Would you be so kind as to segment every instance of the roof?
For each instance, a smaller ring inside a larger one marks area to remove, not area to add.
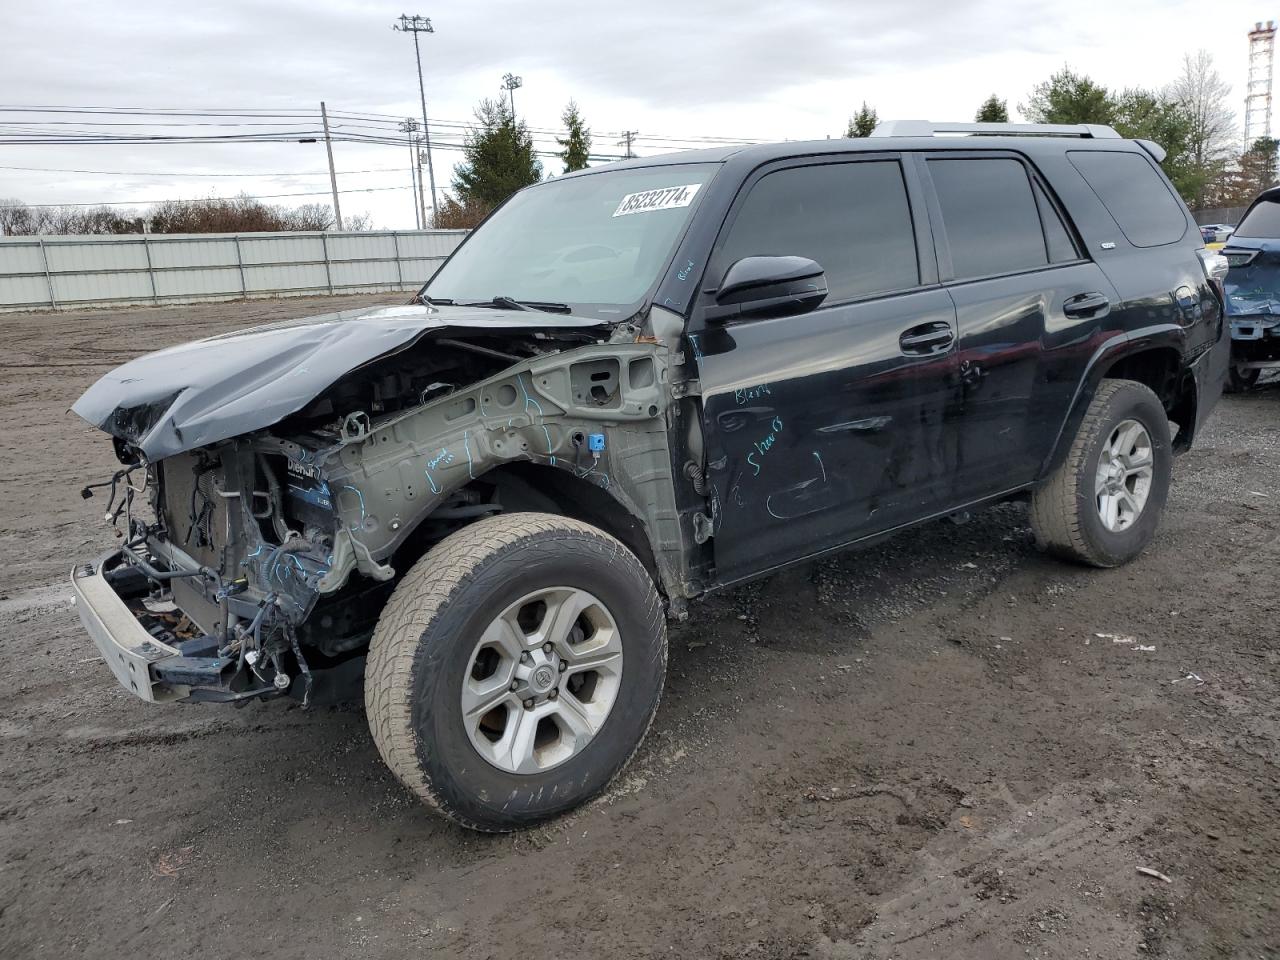
[[[565,175],[569,177],[587,175],[605,170],[629,169],[690,163],[723,163],[732,159],[752,166],[788,157],[869,152],[972,150],[1000,150],[1020,152],[1028,155],[1059,154],[1067,150],[1143,150],[1138,141],[1118,138],[1017,135],[1003,136],[986,134],[978,136],[967,135],[925,136],[883,136],[863,138],[830,138],[812,141],[792,141],[707,148],[617,161]]]

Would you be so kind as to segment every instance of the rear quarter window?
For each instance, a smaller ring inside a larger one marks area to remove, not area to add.
[[[1102,151],[1068,151],[1067,156],[1106,207],[1126,238],[1135,246],[1149,247],[1178,242],[1187,232],[1187,219],[1178,200],[1146,157],[1137,153]]]

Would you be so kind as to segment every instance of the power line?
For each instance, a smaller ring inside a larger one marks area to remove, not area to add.
[[[315,176],[328,176],[328,171],[271,172],[255,173],[216,173],[173,171],[114,171],[68,168],[53,168],[0,165],[0,169],[49,173],[63,173],[155,177],[163,176],[223,178],[236,177],[261,178]],[[340,175],[355,175],[360,174],[401,172],[399,168],[371,168],[363,170],[336,171]]]
[[[208,108],[200,110],[176,108],[37,106],[0,105],[0,112],[35,113],[71,113],[121,115],[179,116],[224,119],[235,117],[246,117],[256,122],[241,125],[252,126],[262,119],[280,119],[319,120],[316,111],[274,111],[270,108]],[[340,121],[348,121],[349,125],[373,129],[393,129],[401,123],[401,116],[367,111],[335,111],[329,114],[336,130]],[[756,138],[697,135],[678,136],[664,135],[637,135],[633,132],[635,142],[734,144],[769,142]],[[475,121],[441,119],[433,119],[430,126],[469,129],[476,126]],[[530,133],[564,137],[568,131],[551,128],[526,127]],[[595,135],[603,137],[625,137],[625,131],[593,131]],[[47,121],[25,121],[25,123],[43,123]],[[88,125],[91,121],[83,121],[81,125]]]

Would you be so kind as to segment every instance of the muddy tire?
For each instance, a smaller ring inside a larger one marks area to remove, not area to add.
[[[1086,411],[1065,460],[1033,494],[1029,515],[1038,546],[1061,557],[1099,567],[1115,567],[1138,555],[1154,537],[1168,493],[1172,462],[1170,430],[1165,410],[1153,392],[1143,384],[1126,380],[1104,380]]]
[[[1242,367],[1234,360],[1229,364],[1227,380],[1225,384],[1225,390],[1229,393],[1244,393],[1254,388],[1259,380],[1261,371],[1255,368],[1251,369]]]
[[[657,709],[665,675],[667,648],[665,621],[655,585],[639,560],[616,539],[586,524],[551,514],[519,513],[479,520],[443,540],[407,571],[381,615],[370,646],[365,679],[366,713],[377,749],[398,780],[435,810],[467,827],[488,832],[510,831],[556,816],[586,801],[609,783],[639,746]]]

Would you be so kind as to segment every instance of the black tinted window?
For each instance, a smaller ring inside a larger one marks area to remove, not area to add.
[[[1187,228],[1186,218],[1178,201],[1146,157],[1137,153],[1070,151],[1067,156],[1109,211],[1126,238],[1136,246],[1155,246],[1178,241],[1184,236]]]
[[[1253,207],[1242,220],[1233,236],[1271,239],[1280,238],[1280,203],[1273,201],[1264,201]]]
[[[1079,258],[1079,253],[1063,221],[1039,185],[1033,181],[1033,187],[1044,230],[1048,256],[1051,263],[1069,262]]]
[[[870,161],[790,168],[765,175],[753,187],[731,225],[717,261],[721,272],[734,262],[748,256],[801,256],[813,259],[824,268],[829,289],[828,303],[913,287],[920,281],[909,206],[900,166],[896,161]]]
[[[1040,218],[1027,174],[1021,163],[1012,159],[989,158],[985,159],[942,159],[929,161],[929,170],[937,193],[956,278],[961,279],[987,276],[1035,268],[1049,263]]]

